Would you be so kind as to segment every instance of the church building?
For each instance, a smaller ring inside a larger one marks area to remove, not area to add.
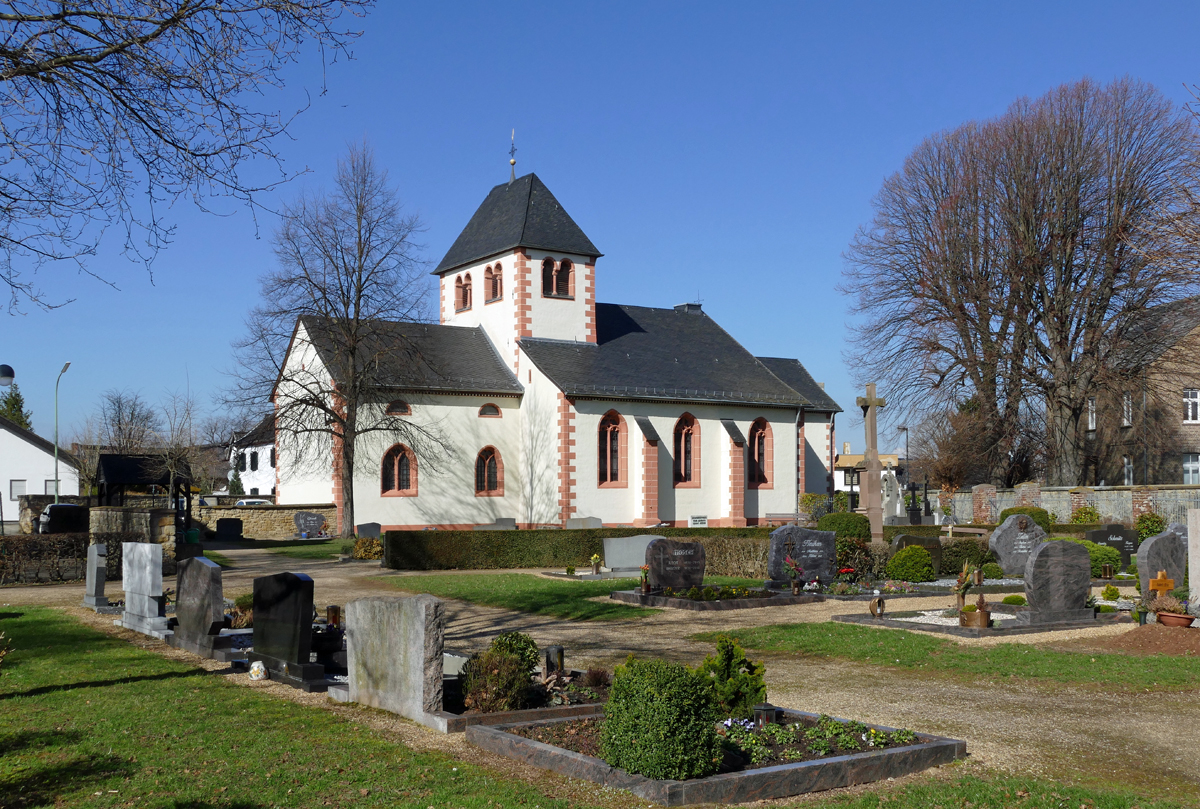
[[[662,308],[596,302],[598,249],[534,173],[494,187],[437,266],[440,324],[393,323],[395,339],[418,347],[425,369],[391,368],[387,409],[442,437],[449,450],[426,458],[406,445],[385,440],[358,447],[353,497],[355,523],[380,523],[384,530],[469,527],[512,521],[520,527],[565,526],[571,518],[596,517],[606,526],[686,526],[696,517],[718,527],[761,524],[771,514],[794,514],[802,492],[832,492],[835,415],[841,410],[796,358],[754,357],[695,303]],[[279,446],[277,503],[343,502],[332,470],[289,468],[287,453]],[[320,362],[321,340],[309,340],[307,356],[288,361]],[[297,330],[316,328],[302,319]]]

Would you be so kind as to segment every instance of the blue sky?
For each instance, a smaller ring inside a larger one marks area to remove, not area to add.
[[[310,92],[312,103],[279,147],[290,169],[312,172],[280,190],[282,198],[327,182],[347,142],[367,138],[410,211],[423,217],[425,258],[436,264],[492,185],[507,180],[509,133],[516,128],[519,174],[535,170],[604,254],[596,269],[599,300],[664,307],[700,297],[706,311],[756,355],[797,356],[848,412],[856,394],[844,356],[847,300],[835,290],[855,228],[869,220],[871,197],[922,137],[968,120],[995,116],[1015,100],[1088,75],[1103,82],[1125,74],[1153,83],[1179,104],[1191,100],[1186,88],[1200,79],[1196,50],[1200,5],[1179,3],[633,4],[401,4],[387,0],[365,20],[353,61],[334,64],[325,73],[328,92],[320,97],[321,73],[314,58],[288,73],[288,89],[262,98],[270,108],[294,109]],[[179,227],[175,242],[155,263],[153,280],[108,242],[91,267],[120,286],[116,291],[67,268],[44,268],[38,278],[47,291],[79,300],[63,309],[0,316],[0,361],[13,365],[40,434],[53,435],[53,381],[64,360],[74,363],[62,380],[60,425],[64,435],[94,407],[103,389],[137,389],[149,400],[189,387],[206,406],[234,358],[230,346],[258,295],[257,276],[272,264],[269,216],[255,225],[246,209],[218,203],[227,216],[204,214],[182,199],[170,213]],[[861,419],[850,411],[839,420],[839,437],[862,449]]]

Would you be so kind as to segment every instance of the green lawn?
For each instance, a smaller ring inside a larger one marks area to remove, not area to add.
[[[205,559],[206,558],[223,568],[228,568],[236,566],[232,559],[216,551],[208,550],[204,552]]]
[[[335,559],[343,553],[342,546],[349,541],[339,538],[332,538],[328,541],[317,543],[305,543],[301,545],[292,545],[271,550],[272,553],[290,558],[314,560],[329,559]]]
[[[22,608],[0,614],[0,627],[14,647],[0,670],[0,807],[143,807],[167,809],[264,809],[268,807],[537,807],[559,809],[573,804],[548,796],[532,784],[501,777],[488,770],[435,753],[418,753],[332,712],[274,697],[101,634],[49,608]],[[952,807],[1046,809],[1080,805],[1102,809],[1172,809],[1175,805],[1129,795],[1078,789],[1046,781],[961,775],[948,780],[928,779],[897,789],[885,787],[856,796],[808,802],[804,805],[854,809]],[[617,797],[619,806],[634,805],[628,798]]]
[[[832,623],[777,625],[740,629],[736,633],[745,647],[761,651],[797,653],[967,677],[971,679],[1020,677],[1139,690],[1192,690],[1200,683],[1200,660],[1190,657],[1142,656],[1059,652],[1019,643],[1007,643],[984,648],[969,648],[928,634],[899,630],[882,630],[848,624]],[[710,641],[716,633],[703,633],[696,638]]]
[[[637,586],[637,579],[611,579],[588,581],[576,581],[548,578],[530,574],[481,572],[477,574],[459,574],[404,576],[388,579],[395,587],[409,592],[428,593],[439,597],[458,599],[478,604],[568,620],[608,620],[642,617],[656,613],[661,610],[629,606],[615,601],[594,602],[587,599],[609,595],[612,591],[632,589]],[[761,585],[760,581],[727,577],[707,577],[704,583],[720,585]]]

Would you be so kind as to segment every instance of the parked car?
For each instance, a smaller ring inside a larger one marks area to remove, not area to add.
[[[236,506],[244,506],[267,505],[272,504],[270,500],[262,499],[249,498],[240,500],[235,503]]]
[[[86,533],[90,531],[89,520],[89,510],[86,506],[60,503],[47,505],[40,515],[34,528],[37,534]]]

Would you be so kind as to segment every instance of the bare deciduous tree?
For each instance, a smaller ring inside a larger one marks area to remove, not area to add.
[[[162,428],[160,415],[135,391],[110,389],[102,395],[97,414],[98,444],[104,447],[103,451],[120,454],[133,454],[151,451],[156,444]]]
[[[404,442],[425,462],[435,464],[434,450],[446,450],[438,436],[401,416],[385,412],[390,391],[395,392],[395,371],[420,365],[422,358],[397,321],[425,321],[426,277],[414,238],[421,228],[418,217],[406,214],[368,146],[357,145],[339,162],[333,191],[303,195],[285,209],[274,241],[278,267],[262,279],[262,302],[247,319],[248,336],[235,345],[240,364],[228,403],[259,411],[273,402],[279,452],[293,470],[307,469],[317,476],[331,475],[341,488],[340,532],[346,537],[354,532],[354,475],[361,445],[372,440]],[[304,356],[319,356],[319,363],[302,364]]]
[[[312,41],[323,56],[344,54],[357,33],[338,27],[345,12],[360,17],[374,0],[181,0],[167,4],[137,0],[93,0],[87,3],[50,0],[14,0],[0,14],[0,136],[0,281],[8,287],[10,311],[24,299],[52,307],[34,284],[23,279],[18,260],[35,267],[49,260],[72,260],[83,270],[106,228],[124,229],[126,253],[148,263],[170,240],[172,229],[161,215],[178,197],[191,194],[200,202],[218,195],[252,202],[255,193],[287,178],[271,140],[286,130],[292,116],[252,108],[244,100],[269,86],[282,87],[282,68],[297,60],[304,42]],[[256,184],[242,176],[246,162],[261,157],[276,170],[275,179]]]
[[[874,222],[860,231],[850,249],[844,291],[856,297],[854,311],[866,317],[856,328],[854,358],[861,375],[881,383],[895,407],[891,413],[938,410],[969,399],[979,406],[979,453],[987,457],[992,482],[1005,484],[1024,421],[1041,420],[1050,483],[1072,485],[1083,482],[1087,399],[1108,385],[1119,384],[1139,315],[1146,307],[1194,293],[1200,280],[1200,252],[1180,235],[1179,221],[1194,214],[1190,201],[1200,186],[1195,168],[1197,134],[1191,118],[1150,86],[1125,78],[1104,87],[1087,80],[1061,87],[1038,99],[1017,101],[1002,117],[933,136],[920,145],[876,197]]]

